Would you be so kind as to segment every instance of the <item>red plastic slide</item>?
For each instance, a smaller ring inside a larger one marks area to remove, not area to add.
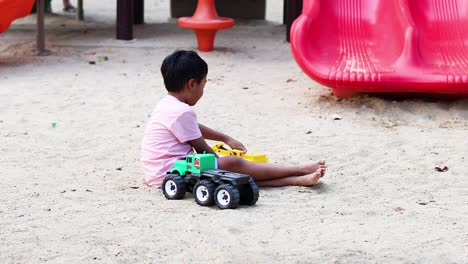
[[[324,85],[331,87],[335,95],[343,98],[348,97],[357,92],[369,92],[373,93],[388,92],[415,92],[445,94],[468,94],[468,0],[303,0],[303,14],[295,21],[291,30],[291,46],[293,54],[298,64],[308,76]]]
[[[9,27],[12,21],[19,18],[26,16],[31,12],[34,2],[34,0],[0,0],[0,33],[5,32]]]

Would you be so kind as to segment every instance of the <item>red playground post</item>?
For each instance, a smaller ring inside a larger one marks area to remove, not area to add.
[[[199,50],[207,52],[213,50],[214,44],[215,35],[218,30],[223,29],[230,28],[234,26],[234,22],[232,18],[218,17],[217,13],[214,0],[198,0],[197,9],[192,17],[183,17],[178,19],[178,25],[183,28],[188,28],[194,30],[197,38]]]

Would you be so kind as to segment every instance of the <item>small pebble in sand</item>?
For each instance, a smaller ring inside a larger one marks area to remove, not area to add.
[[[436,166],[434,169],[439,172],[444,172],[448,171],[449,168],[446,166],[441,167],[443,166]]]
[[[335,120],[342,120],[342,117],[336,114],[334,114],[333,116],[332,114],[332,119]]]

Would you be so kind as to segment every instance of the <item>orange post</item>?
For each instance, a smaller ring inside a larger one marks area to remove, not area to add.
[[[183,17],[178,19],[178,25],[183,28],[188,28],[194,30],[197,38],[199,50],[207,52],[213,50],[215,37],[218,30],[223,29],[230,28],[234,26],[234,22],[232,18],[218,17],[217,13],[214,0],[198,0],[197,9],[192,17]]]

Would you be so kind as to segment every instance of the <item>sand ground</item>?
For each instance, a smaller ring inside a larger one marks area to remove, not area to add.
[[[215,51],[201,54],[210,66],[205,95],[195,108],[202,123],[225,132],[242,141],[251,152],[266,152],[272,162],[280,164],[297,164],[325,158],[330,166],[326,176],[316,187],[263,188],[257,206],[224,211],[199,206],[189,197],[180,201],[167,201],[159,190],[143,186],[139,152],[144,125],[155,104],[165,93],[159,71],[161,60],[174,49],[196,49],[193,32],[178,28],[169,17],[169,1],[147,2],[146,25],[135,27],[136,40],[128,42],[114,40],[115,0],[85,2],[87,21],[82,24],[61,13],[47,18],[47,44],[54,54],[47,57],[34,57],[34,16],[19,20],[0,39],[0,263],[196,263],[201,262],[256,263],[468,263],[468,101],[443,101],[415,99],[398,100],[366,96],[338,101],[328,89],[312,81],[298,68],[284,39],[284,28],[281,24],[281,1],[268,1],[267,21],[240,21],[236,27],[219,33]],[[448,166],[448,172],[436,172],[434,166]],[[54,1],[54,10],[60,10],[60,1]]]

